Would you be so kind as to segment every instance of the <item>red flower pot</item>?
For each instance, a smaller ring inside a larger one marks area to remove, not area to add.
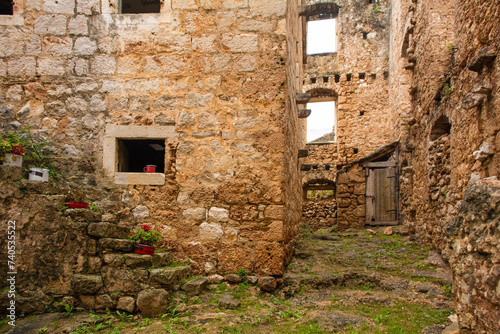
[[[136,245],[135,246],[135,253],[139,254],[148,255],[154,255],[155,249],[155,247],[146,245],[138,244]]]
[[[74,209],[77,208],[89,208],[89,205],[87,203],[77,202],[67,202],[64,204],[70,208]]]

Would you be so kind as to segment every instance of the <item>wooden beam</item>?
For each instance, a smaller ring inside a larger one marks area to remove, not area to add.
[[[309,164],[303,164],[300,166],[300,170],[303,171],[310,171],[312,168],[313,167]]]
[[[309,185],[311,186],[306,186],[305,185],[304,190],[308,191],[309,190],[335,190],[335,186],[333,185],[323,185],[317,186]]]
[[[327,3],[319,3],[308,5],[303,5],[299,6],[299,16],[309,16],[321,14],[330,14],[330,17],[333,18],[337,17],[339,12],[340,6],[333,2],[329,2]]]
[[[380,168],[391,167],[395,167],[397,166],[397,162],[395,161],[384,161],[382,162],[367,162],[363,163],[363,167],[370,168]]]

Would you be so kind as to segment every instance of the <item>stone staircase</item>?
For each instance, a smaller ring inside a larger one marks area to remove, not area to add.
[[[62,297],[62,305],[67,304],[73,307],[78,306],[93,310],[104,309],[108,308],[122,310],[133,313],[138,311],[147,316],[159,315],[165,313],[167,308],[168,297],[172,291],[180,288],[181,282],[191,275],[191,269],[189,265],[173,265],[171,253],[164,252],[151,255],[134,254],[134,242],[126,238],[130,233],[130,229],[118,225],[115,215],[102,215],[83,209],[68,209],[63,213],[74,220],[87,223],[87,252],[83,255],[85,264],[82,271],[73,274],[70,280],[72,296]]]

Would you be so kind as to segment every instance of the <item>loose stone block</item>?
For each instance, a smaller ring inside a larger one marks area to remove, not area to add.
[[[224,233],[220,224],[216,223],[209,223],[205,222],[200,225],[200,238],[210,240],[216,240],[224,236]]]
[[[226,209],[214,207],[211,207],[209,211],[209,218],[215,221],[221,221],[221,222],[230,220],[229,219],[229,211]]]
[[[133,254],[124,254],[123,256],[125,260],[125,265],[129,267],[142,267],[147,268],[152,266],[153,262],[153,256],[149,255]]]
[[[149,289],[141,291],[138,295],[137,300],[137,308],[141,313],[143,317],[152,317],[162,315],[166,312],[167,307],[168,303],[168,299],[169,293],[162,289]]]
[[[209,283],[209,279],[206,277],[201,277],[190,281],[184,284],[181,288],[189,294],[187,295],[193,296],[197,295],[203,292],[206,288]]]
[[[161,286],[165,286],[172,287],[177,284],[178,284],[184,279],[188,277],[191,273],[191,268],[188,266],[182,266],[178,267],[169,267],[154,269],[149,270],[150,284],[156,284]]]

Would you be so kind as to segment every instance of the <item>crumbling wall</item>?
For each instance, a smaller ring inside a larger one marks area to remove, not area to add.
[[[342,229],[351,228],[361,228],[365,225],[366,201],[365,195],[366,191],[366,179],[364,170],[359,163],[355,163],[347,169],[339,170],[337,178],[337,221],[338,227]]]
[[[297,42],[299,28],[296,3],[292,1],[206,2],[165,1],[160,14],[112,14],[115,7],[91,1],[73,1],[55,2],[47,0],[40,3],[26,2],[24,8],[24,24],[0,26],[1,121],[6,131],[11,131],[29,125],[33,134],[53,141],[50,147],[59,172],[65,174],[51,194],[65,195],[67,189],[81,189],[89,194],[93,203],[105,214],[120,214],[123,224],[134,226],[147,223],[157,226],[164,225],[162,247],[172,251],[179,262],[190,258],[194,273],[231,273],[242,269],[260,274],[281,275],[291,254],[300,216],[301,195],[297,152],[300,141],[296,107],[293,100],[298,89],[296,78],[300,73],[291,64],[301,57]],[[127,175],[117,183],[115,154],[107,145],[133,132],[148,134],[165,131],[165,169],[154,177],[164,178],[157,184],[142,183],[143,175]],[[6,205],[28,205],[28,199]],[[74,273],[80,273],[85,270],[75,266]]]
[[[338,164],[347,164],[368,154],[391,141],[391,129],[389,120],[387,82],[388,76],[389,2],[384,0],[372,4],[361,1],[340,0],[335,3],[341,6],[337,20],[337,34],[338,42],[336,54],[312,56],[307,56],[304,72],[304,91],[317,92],[328,90],[332,92],[336,101],[337,122],[336,127],[336,139],[338,147]],[[317,1],[307,1],[308,5]]]
[[[490,270],[495,264],[496,252],[488,249],[484,257],[463,243],[468,239],[496,238],[488,231],[488,217],[475,222],[470,213],[482,211],[471,199],[464,199],[465,189],[481,178],[498,177],[497,139],[498,135],[498,95],[499,63],[493,54],[497,52],[499,45],[498,3],[474,1],[396,1],[393,7],[391,57],[391,107],[397,135],[401,136],[402,147],[400,159],[402,164],[401,191],[401,220],[424,240],[432,244],[448,258],[454,272],[457,308],[461,332],[488,333],[498,329],[498,323],[477,320],[480,313],[483,319],[497,318],[494,308],[498,308],[495,289],[498,279]],[[474,226],[466,227],[467,222],[457,228],[456,221],[470,221]],[[473,294],[478,296],[475,305],[477,311],[472,310],[471,302]],[[482,275],[485,280],[494,280],[493,284],[485,284],[477,278]],[[442,123],[450,125],[447,133],[439,133],[444,129]],[[479,270],[477,274],[465,273],[473,268]],[[449,229],[460,232],[449,233]]]

